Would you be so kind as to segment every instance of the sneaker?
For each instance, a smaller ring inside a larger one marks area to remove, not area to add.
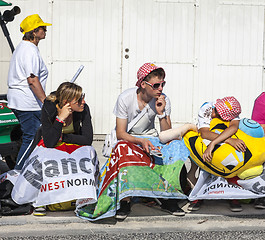
[[[233,199],[235,200],[231,200],[229,201],[230,209],[232,212],[239,212],[243,210],[239,202],[240,201]]]
[[[173,215],[176,216],[185,216],[185,211],[181,209],[178,205],[177,201],[173,199],[171,200],[167,200],[163,201],[161,206],[161,210],[168,212]]]
[[[33,213],[34,216],[46,216],[46,206],[41,206],[34,208]]]
[[[265,209],[265,198],[259,198],[255,200],[254,207],[258,209]]]
[[[190,211],[195,211],[199,210],[202,204],[203,204],[203,200],[194,200],[196,201],[192,201],[187,209]]]
[[[120,204],[120,208],[116,213],[115,218],[120,220],[124,220],[128,215],[131,211],[131,203],[126,201],[121,201]]]

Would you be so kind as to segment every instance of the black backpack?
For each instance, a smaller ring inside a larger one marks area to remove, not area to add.
[[[26,204],[20,205],[14,202],[11,197],[11,193],[13,188],[13,184],[8,180],[6,180],[1,183],[0,184],[0,215],[7,216],[18,215],[22,215],[31,214],[33,209],[31,205],[32,204]]]

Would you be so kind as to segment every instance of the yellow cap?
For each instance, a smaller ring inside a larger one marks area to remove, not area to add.
[[[24,34],[33,30],[41,26],[50,26],[53,24],[43,22],[39,15],[38,14],[34,14],[27,17],[21,22],[20,26],[23,31],[23,35]]]

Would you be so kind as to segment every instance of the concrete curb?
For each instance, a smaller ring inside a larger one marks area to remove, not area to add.
[[[210,220],[219,221],[232,221],[246,219],[256,219],[265,220],[265,210],[254,209],[252,204],[243,204],[243,212],[232,212],[228,209],[226,201],[206,201],[199,211],[191,212],[187,211],[188,203],[182,207],[185,211],[187,215],[180,217],[171,215],[163,211],[161,211],[159,207],[148,207],[143,204],[133,204],[132,211],[126,219],[121,223],[137,223],[141,224],[143,223],[170,222],[181,222],[196,221],[201,222]],[[32,215],[14,216],[3,216],[0,220],[0,226],[6,226],[11,225],[18,226],[32,224],[36,224],[40,225],[45,224],[65,224],[76,223],[96,225],[107,225],[109,224],[114,225],[120,222],[113,217],[92,222],[76,217],[73,211],[67,211],[63,212],[47,212],[47,216],[39,216],[37,217]]]

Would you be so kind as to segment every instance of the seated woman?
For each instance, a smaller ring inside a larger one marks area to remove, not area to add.
[[[50,94],[46,99],[42,108],[41,121],[42,125],[35,138],[37,145],[25,163],[13,190],[12,196],[14,201],[20,204],[23,202],[33,202],[34,207],[83,198],[88,198],[96,201],[96,192],[97,178],[99,170],[97,157],[94,149],[91,145],[93,140],[93,132],[89,108],[84,99],[85,95],[82,92],[82,88],[74,83],[64,82],[58,87],[57,91]],[[45,208],[38,208],[34,211],[35,215],[45,215]],[[29,188],[26,190],[27,184]],[[24,184],[22,189],[21,184]]]
[[[46,147],[51,148],[55,147],[59,141],[67,143],[82,145],[87,145],[91,146],[93,139],[93,130],[91,121],[91,117],[88,105],[86,104],[84,99],[85,95],[84,92],[82,95],[82,88],[74,83],[66,82],[61,84],[58,88],[56,92],[48,96],[44,102],[41,115],[42,133],[43,140]]]
[[[125,219],[130,212],[131,208],[131,197],[148,197],[159,199],[157,202],[161,205],[161,209],[178,216],[182,216],[186,214],[178,205],[177,199],[185,199],[181,186],[180,172],[189,154],[188,150],[182,141],[175,141],[165,144],[160,143],[158,137],[158,132],[155,128],[155,118],[158,117],[161,132],[172,128],[170,117],[171,109],[171,105],[168,97],[163,93],[165,73],[164,69],[155,65],[150,63],[146,63],[138,70],[136,87],[125,90],[118,98],[114,109],[114,113],[116,117],[116,131],[118,142],[114,148],[110,157],[101,171],[101,178],[97,205],[82,208],[76,213],[81,217],[87,218],[92,221],[97,219],[114,216],[118,219]]]

